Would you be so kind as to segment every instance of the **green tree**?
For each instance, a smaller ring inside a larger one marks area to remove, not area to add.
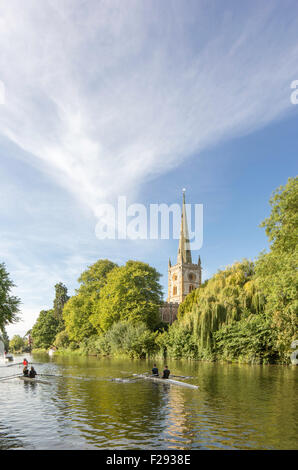
[[[9,339],[6,329],[5,330],[4,326],[2,330],[0,330],[0,339],[2,336],[2,339],[4,343],[5,352],[6,351],[8,351],[9,347]]]
[[[36,348],[48,349],[54,342],[57,332],[59,324],[59,321],[56,317],[54,310],[42,310],[40,313],[38,318],[33,327],[31,332],[33,343],[33,347]]]
[[[87,268],[81,275],[78,280],[81,285],[79,289],[80,293],[89,294],[96,299],[99,295],[101,289],[106,283],[106,279],[109,272],[114,269],[118,265],[107,259],[100,259],[92,265]]]
[[[82,274],[78,280],[81,285],[74,296],[65,304],[63,311],[63,315],[66,331],[70,339],[79,343],[85,338],[87,338],[95,334],[96,330],[90,321],[90,317],[94,310],[94,306],[99,298],[101,289],[105,285],[108,273],[118,265],[106,259],[102,259],[90,266]]]
[[[68,333],[64,330],[58,333],[55,339],[54,344],[58,349],[60,348],[64,348],[64,349],[69,347],[71,341],[67,334]]]
[[[92,313],[93,303],[92,296],[88,296],[88,294],[79,293],[71,298],[65,306],[63,311],[63,315],[65,324],[65,329],[70,339],[71,340],[79,343],[85,338],[92,336],[96,331],[90,321],[90,317]]]
[[[153,354],[158,350],[158,347],[155,340],[159,332],[151,332],[144,323],[140,322],[135,324],[125,321],[121,321],[117,323],[114,323],[105,335],[106,342],[110,345],[110,349],[111,353],[123,353],[131,357],[140,358],[144,358],[148,355]]]
[[[167,350],[173,357],[183,357],[207,359],[213,358],[216,346],[214,333],[220,330],[223,326],[239,320],[252,314],[261,314],[264,310],[265,300],[254,279],[254,265],[251,261],[243,260],[218,272],[200,287],[188,295],[179,309],[178,319],[169,329],[169,333],[167,337]]]
[[[128,321],[134,323],[143,322],[150,329],[154,329],[160,322],[160,317],[159,310],[162,299],[162,290],[159,283],[160,275],[156,270],[145,263],[134,261],[128,261],[125,266],[118,267],[109,272],[107,276],[106,283],[102,288],[98,299],[94,304],[94,312],[89,319],[99,333],[105,332],[115,323],[122,321]]]
[[[165,351],[172,357],[178,359],[182,358],[195,359],[201,358],[198,351],[198,340],[192,322],[186,322],[184,318],[184,320],[176,321],[172,324],[167,333],[164,333],[157,337],[157,343],[160,347],[160,348],[164,353]],[[205,359],[208,357],[204,357]]]
[[[297,339],[298,323],[298,274],[297,270],[298,260],[298,178],[290,178],[285,186],[281,186],[274,192],[270,202],[272,209],[270,215],[261,225],[265,230],[271,244],[269,253],[262,253],[256,263],[256,274],[258,284],[266,297],[266,313],[271,319],[272,328],[277,331],[276,344],[283,361],[289,362],[290,346],[292,340]]]
[[[261,227],[263,226],[271,244],[271,250],[283,253],[285,252],[292,253],[297,252],[298,232],[298,177],[294,178],[289,178],[287,183],[285,186],[281,186],[275,191],[270,199],[271,211],[270,216],[262,222]]]
[[[65,328],[63,316],[63,307],[67,304],[69,297],[67,294],[67,288],[62,282],[55,284],[55,296],[53,304],[53,309],[41,311],[39,316],[32,329],[28,331],[26,335],[31,335],[33,342],[33,348],[37,348],[48,349],[54,342],[56,335]],[[28,344],[28,350],[32,346]]]
[[[10,340],[9,345],[9,350],[13,352],[23,352],[23,351],[25,348],[25,343],[24,339],[20,336],[18,335],[14,335],[12,339]]]
[[[0,263],[0,331],[8,324],[18,321],[18,317],[20,302],[19,298],[11,294],[11,289],[15,286],[11,279],[10,279],[4,263]]]
[[[276,347],[276,330],[272,328],[271,321],[263,314],[258,315],[250,315],[241,319],[240,321],[234,321],[228,324],[223,325],[218,331],[214,332],[215,355],[217,359],[236,360],[253,363],[272,363],[279,359],[279,353]]]
[[[62,282],[55,284],[55,296],[53,308],[55,317],[57,318],[59,324],[58,328],[61,332],[64,328],[63,311],[63,309],[65,305],[69,299],[69,297],[67,293],[67,288]]]
[[[298,275],[297,271],[298,259],[298,178],[290,178],[285,186],[275,191],[270,201],[272,209],[269,217],[262,223],[271,244],[269,252],[260,255],[255,265],[247,261],[235,264],[231,267],[219,272],[200,287],[191,293],[179,307],[178,320],[170,327],[168,336],[162,339],[169,353],[176,357],[221,358],[236,360],[250,360],[254,362],[269,362],[276,361],[289,362],[290,346],[292,340],[297,339],[298,323]]]

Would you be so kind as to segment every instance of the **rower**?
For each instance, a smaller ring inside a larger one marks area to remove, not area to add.
[[[156,364],[154,364],[152,370],[152,375],[158,376],[159,374],[158,368],[157,368]]]
[[[168,379],[170,374],[170,369],[169,371],[168,366],[165,366],[165,369],[163,370],[163,374],[162,378],[164,379]]]
[[[37,374],[33,366],[32,366],[29,373],[29,377],[31,378],[35,378],[35,377]]]
[[[23,376],[28,377],[29,376],[29,372],[28,367],[26,364],[25,367],[23,369]]]
[[[24,368],[26,366],[28,366],[28,362],[26,358],[24,358],[23,363]]]

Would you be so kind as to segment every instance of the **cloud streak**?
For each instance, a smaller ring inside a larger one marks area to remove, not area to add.
[[[0,77],[6,85],[6,103],[0,109],[0,132],[28,153],[26,158],[41,168],[90,208],[96,216],[98,203],[137,190],[141,183],[178,165],[186,158],[223,139],[249,132],[278,118],[290,110],[289,87],[292,78],[298,75],[298,16],[292,13],[298,8],[295,2],[287,2],[291,14],[287,14],[283,2],[252,2],[250,7],[237,7],[237,2],[228,2],[222,12],[222,2],[216,2],[214,11],[203,1],[186,4],[176,1],[160,2],[73,0],[44,0],[42,9],[38,0],[28,0],[25,7],[21,0],[12,0],[0,6],[0,36],[1,46]]]
[[[100,203],[114,202],[119,195],[135,198],[142,184],[179,166],[187,158],[199,158],[201,151],[224,140],[246,134],[279,119],[295,109],[290,101],[290,83],[298,77],[298,8],[296,0],[239,2],[235,1],[173,0],[162,1],[116,0],[38,0],[0,1],[0,81],[5,87],[5,100],[0,107],[0,136],[20,148],[14,155],[45,173],[46,177],[40,178],[40,187],[35,187],[39,172],[30,181],[29,170],[25,175],[23,167],[16,178],[17,190],[10,181],[2,181],[0,205],[2,220],[7,221],[18,204],[20,220],[15,220],[1,232],[0,255],[9,265],[23,301],[25,318],[35,318],[45,299],[52,299],[54,284],[63,276],[63,281],[74,287],[74,280],[86,265],[101,256],[105,258],[107,245],[118,260],[128,250],[121,245],[98,244],[93,233],[93,216],[98,217]],[[83,224],[72,198],[62,198],[65,188],[88,213]],[[132,252],[143,257],[154,248],[134,243]],[[4,179],[10,173],[1,170]]]

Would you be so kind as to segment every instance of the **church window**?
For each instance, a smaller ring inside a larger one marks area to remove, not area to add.
[[[193,287],[195,286],[191,285],[189,287],[189,293],[195,288]]]
[[[174,296],[177,295],[177,286],[174,286],[173,289],[173,294]]]

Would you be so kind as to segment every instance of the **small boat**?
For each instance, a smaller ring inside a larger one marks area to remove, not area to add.
[[[4,362],[12,362],[14,360],[13,355],[9,354],[5,354],[4,358]]]
[[[52,384],[49,382],[45,381],[34,378],[32,378],[24,376],[19,376],[21,377],[17,377],[21,380],[22,380],[26,382],[37,383],[48,384]]]
[[[199,387],[195,385],[180,381],[172,379],[162,379],[161,377],[151,376],[153,375],[137,374],[133,374],[136,376],[143,378],[147,380],[151,380],[155,382],[166,384],[173,385],[181,386],[194,389],[198,389]]]

